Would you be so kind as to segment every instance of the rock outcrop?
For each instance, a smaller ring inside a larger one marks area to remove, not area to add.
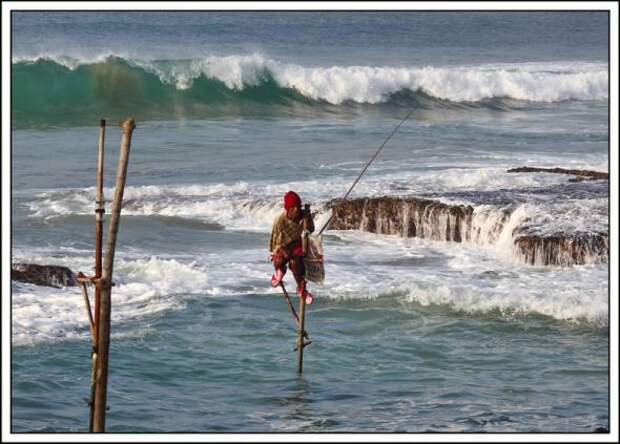
[[[526,226],[509,226],[511,211],[505,208],[498,208],[486,214],[474,211],[474,207],[467,205],[450,205],[429,199],[385,197],[352,199],[347,201],[333,200],[327,204],[332,212],[331,229],[344,230],[359,230],[373,233],[399,235],[403,237],[418,237],[433,240],[455,242],[469,242],[483,244],[495,244],[502,234],[509,235],[515,255],[528,264],[566,266],[590,263],[602,263],[608,261],[608,233],[569,233],[539,234]]]
[[[429,199],[409,198],[381,197],[377,198],[354,199],[343,202],[336,200],[327,203],[334,214],[329,228],[343,230],[355,229],[380,234],[395,234],[405,237],[419,237],[428,239],[460,242],[469,235],[467,228],[471,223],[473,212],[473,207],[469,206],[449,205]]]
[[[527,167],[524,166],[507,170],[507,172],[542,172],[560,174],[566,174],[576,176],[568,181],[598,180],[608,180],[610,174],[606,173],[588,170],[583,170],[556,168],[549,168]]]
[[[59,288],[70,286],[76,286],[75,274],[68,268],[63,266],[43,265],[20,263],[16,264],[12,264],[11,273],[11,279],[18,281],[37,285],[54,287]]]

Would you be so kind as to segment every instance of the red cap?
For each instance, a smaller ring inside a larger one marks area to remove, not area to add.
[[[285,210],[287,210],[295,206],[300,206],[301,204],[301,200],[298,194],[293,191],[288,191],[284,196],[284,206]]]

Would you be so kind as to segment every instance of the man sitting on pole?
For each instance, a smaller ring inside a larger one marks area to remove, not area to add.
[[[270,280],[273,287],[280,285],[289,264],[297,284],[297,293],[299,297],[305,297],[306,304],[311,304],[313,300],[312,294],[306,288],[304,257],[302,245],[302,237],[304,233],[304,221],[305,219],[308,232],[312,233],[314,229],[313,219],[308,207],[304,210],[301,205],[301,200],[298,194],[293,191],[289,191],[284,196],[284,211],[274,219],[270,241],[271,259],[275,268],[275,272]]]

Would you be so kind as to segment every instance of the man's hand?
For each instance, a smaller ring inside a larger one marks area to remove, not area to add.
[[[314,223],[312,215],[310,208],[310,204],[305,204],[303,213],[302,217],[306,220],[306,228],[310,233],[314,232]]]

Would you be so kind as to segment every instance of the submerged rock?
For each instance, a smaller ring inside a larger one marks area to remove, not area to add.
[[[333,200],[327,204],[332,211],[331,229],[344,230],[359,230],[373,233],[399,235],[403,237],[418,237],[433,240],[455,242],[469,242],[481,244],[495,244],[501,239],[512,239],[513,254],[527,264],[566,266],[590,263],[603,263],[607,261],[609,248],[607,233],[572,233],[536,234],[531,227],[509,225],[511,210],[497,207],[488,212],[476,211],[470,205],[449,205],[435,200],[415,198],[379,197],[375,198],[360,198],[347,201]]]
[[[18,281],[37,285],[54,287],[58,288],[77,285],[75,278],[75,274],[67,267],[62,266],[44,265],[19,263],[17,264],[12,264],[11,273],[11,279]]]

